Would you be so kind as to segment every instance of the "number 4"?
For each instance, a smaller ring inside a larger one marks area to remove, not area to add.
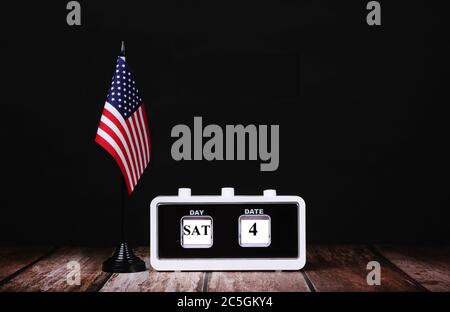
[[[257,233],[256,226],[256,222],[250,227],[249,232],[249,233],[253,233],[253,234],[255,237]]]

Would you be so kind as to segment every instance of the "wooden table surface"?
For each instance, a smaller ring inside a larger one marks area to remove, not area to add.
[[[148,262],[149,254],[149,247],[138,247],[135,252],[146,261],[148,271],[128,274],[111,274],[100,271],[102,263],[112,252],[114,248],[26,246],[0,247],[0,291],[99,291],[103,292],[126,291],[138,292],[169,291],[298,291],[306,292],[311,291],[450,291],[450,246],[352,245],[309,245],[307,249],[307,264],[303,270],[286,272],[157,272],[151,269]],[[367,273],[367,262],[376,260],[381,264],[381,286],[369,286],[366,281]],[[68,285],[67,278],[70,271],[67,266],[68,262],[76,260],[81,266],[81,285]]]

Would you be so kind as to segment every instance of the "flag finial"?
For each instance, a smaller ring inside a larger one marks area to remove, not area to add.
[[[123,40],[122,39],[121,48],[121,56],[125,56],[125,45]]]

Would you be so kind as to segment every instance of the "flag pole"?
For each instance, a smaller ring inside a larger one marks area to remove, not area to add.
[[[145,262],[137,256],[134,253],[131,247],[129,247],[126,237],[126,228],[125,228],[127,196],[128,196],[124,177],[120,174],[121,183],[120,190],[121,195],[120,210],[120,226],[121,230],[120,237],[120,243],[116,248],[112,256],[103,263],[102,269],[104,272],[123,273],[141,272],[146,270]],[[125,44],[122,40],[120,57],[125,60]]]
[[[125,233],[125,220],[126,200],[126,193],[127,191],[124,178],[123,177],[119,177],[121,178],[121,191],[120,189],[121,195],[121,241],[125,241],[126,240]]]
[[[121,241],[125,241],[126,240],[125,233],[125,217],[127,189],[126,187],[125,180],[122,176],[120,176],[121,182],[121,190],[120,190],[122,198],[121,199]],[[124,58],[125,60],[125,54],[126,54],[124,41],[122,40],[121,44],[121,48],[120,57]]]

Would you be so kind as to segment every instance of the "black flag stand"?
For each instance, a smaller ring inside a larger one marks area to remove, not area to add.
[[[121,175],[121,211],[121,241],[118,246],[117,246],[113,255],[103,263],[102,269],[104,272],[121,273],[128,273],[145,271],[146,269],[145,262],[137,256],[134,253],[132,249],[128,244],[126,240],[125,229],[125,216],[127,195],[127,191],[124,179]],[[123,57],[125,57],[125,48],[124,43],[122,40],[121,55]]]
[[[102,269],[104,272],[123,273],[128,273],[145,271],[146,267],[144,261],[134,254],[133,250],[128,244],[126,240],[125,233],[125,218],[126,200],[127,192],[123,178],[122,176],[122,187],[121,194],[122,192],[121,215],[121,241],[118,246],[117,246],[113,255],[103,263]]]

